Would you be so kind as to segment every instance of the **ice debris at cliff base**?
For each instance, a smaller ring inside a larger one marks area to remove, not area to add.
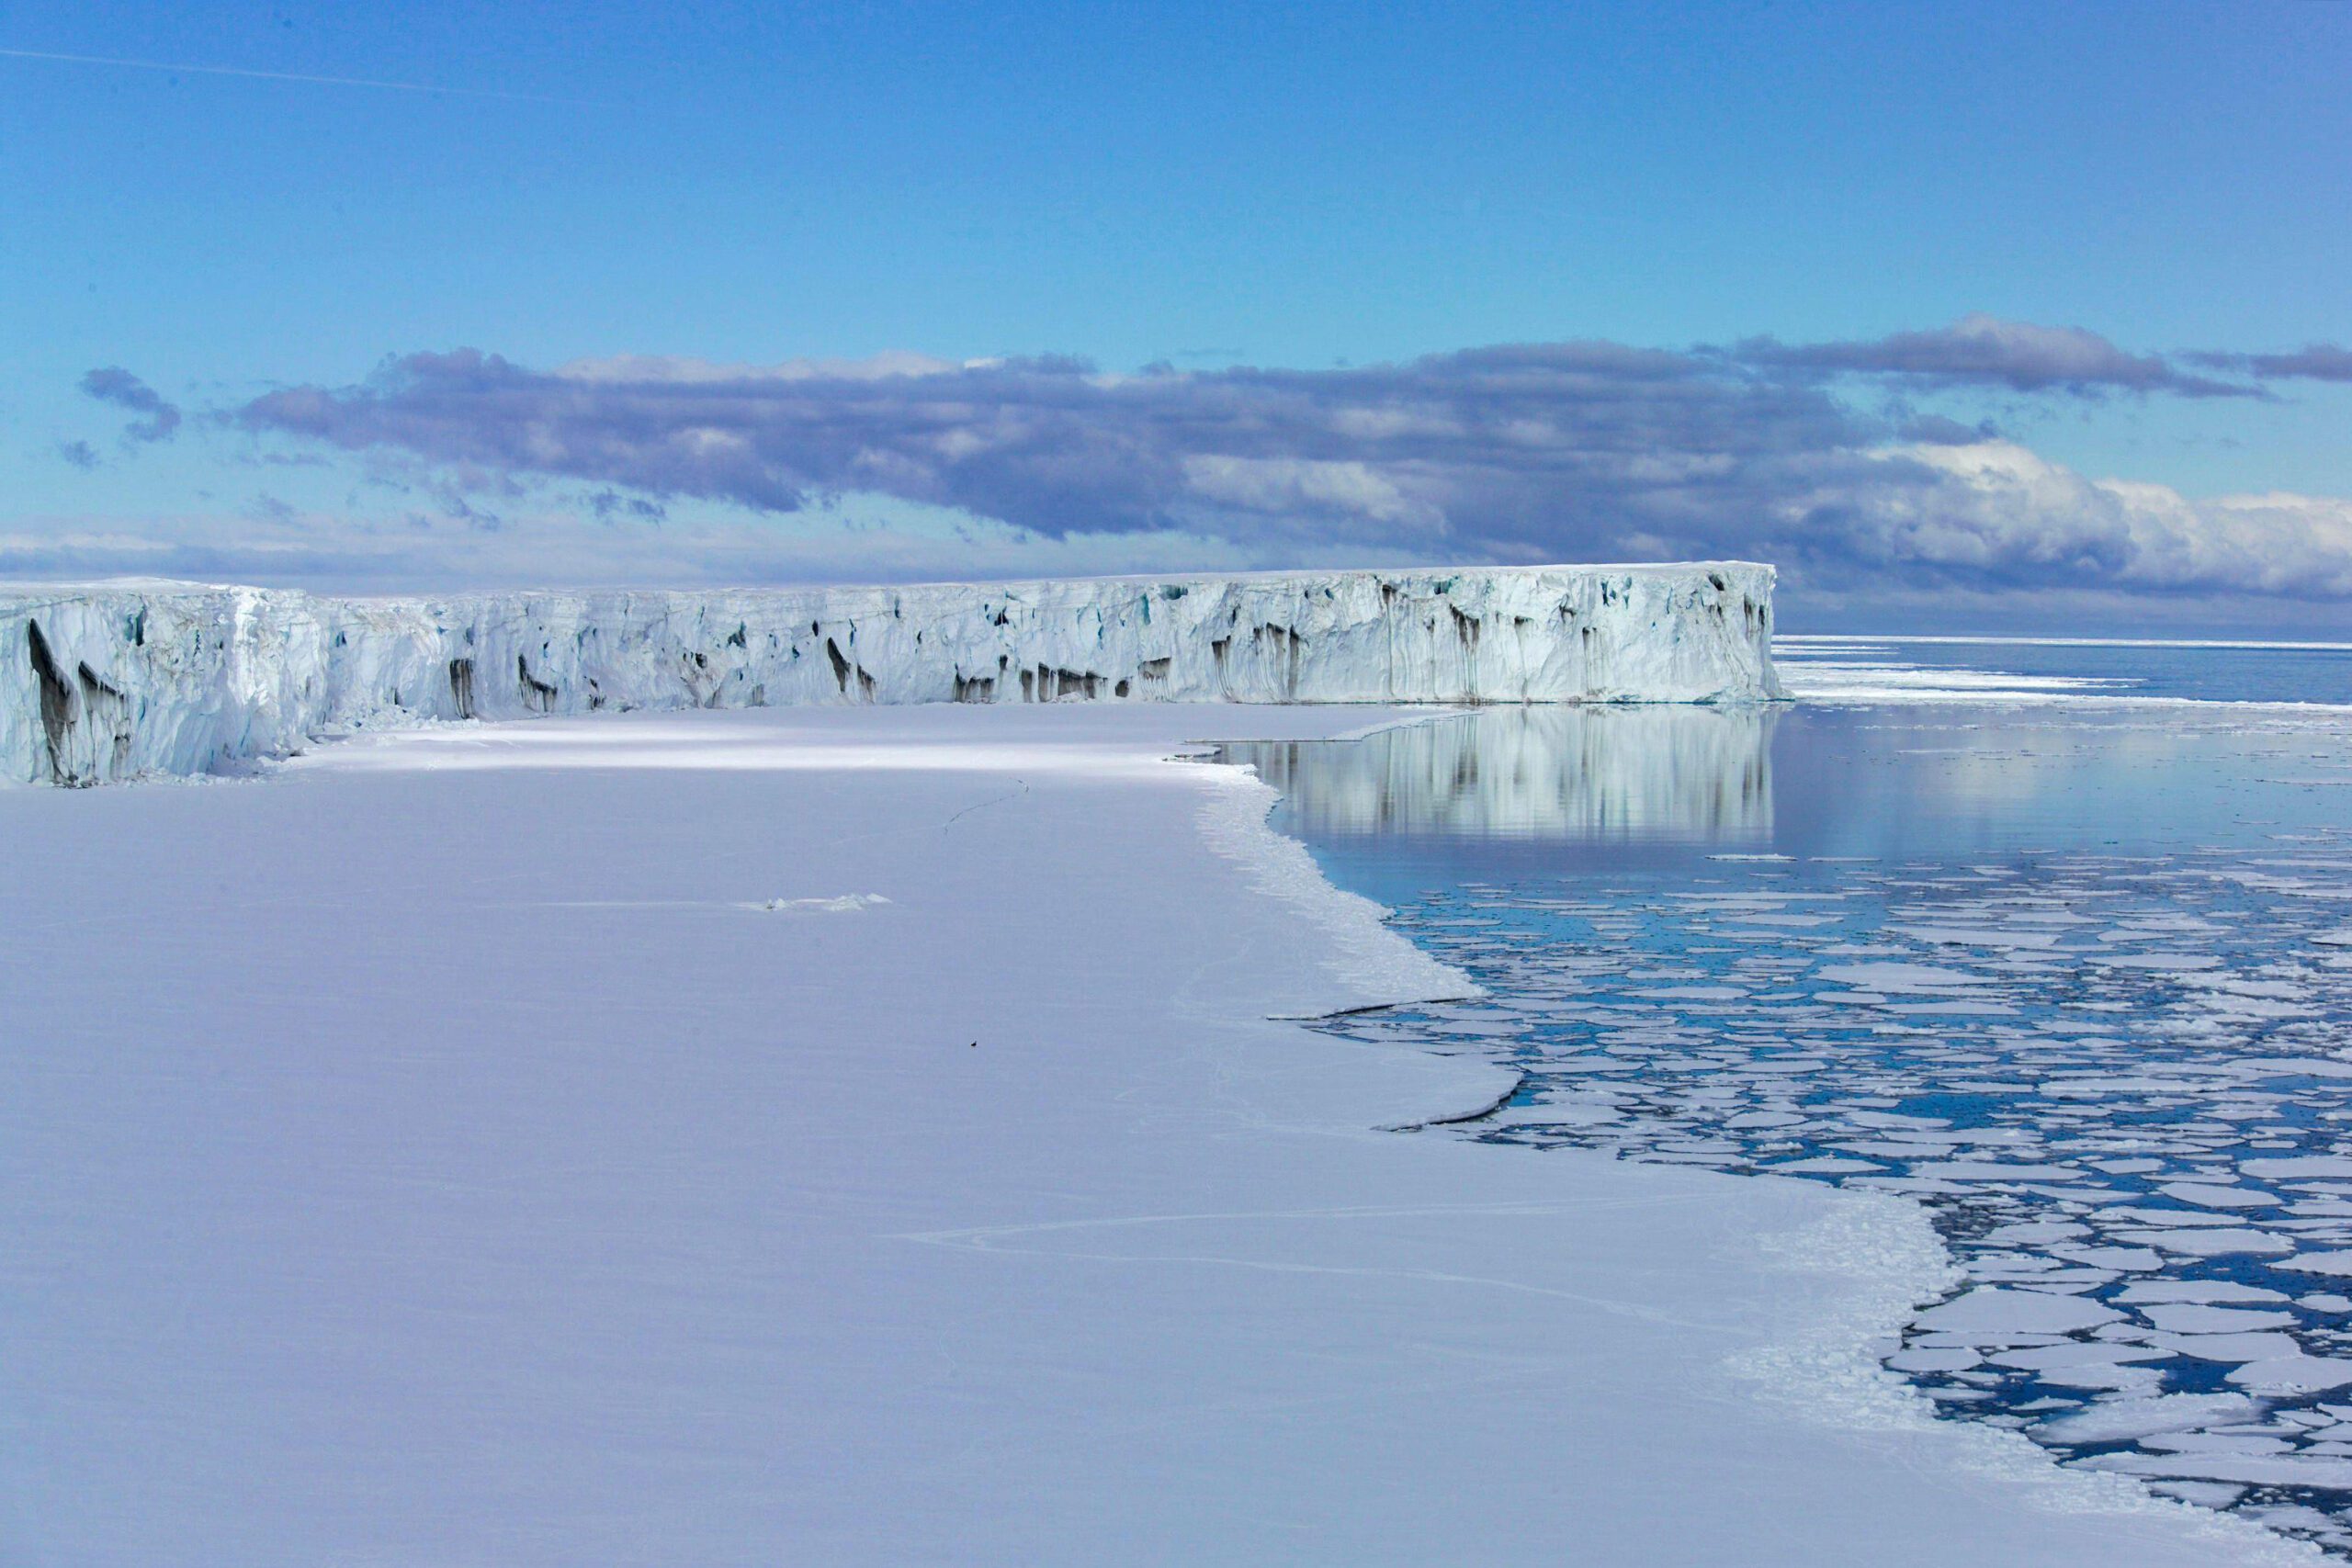
[[[1289,702],[1736,702],[1780,696],[1770,654],[1773,569],[1746,562],[1679,565],[1283,573],[1206,578],[688,592],[512,592],[435,599],[344,599],[247,588],[138,582],[0,591],[0,779],[74,784],[212,771],[244,759],[283,755],[319,734],[446,720],[638,708],[1083,700]]]

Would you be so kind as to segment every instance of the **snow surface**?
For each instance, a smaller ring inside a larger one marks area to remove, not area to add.
[[[1219,577],[662,592],[516,592],[438,600],[334,599],[296,592],[161,583],[0,591],[0,779],[74,784],[213,771],[250,757],[280,757],[327,733],[444,720],[644,708],[1083,700],[1387,703],[1745,701],[1779,696],[1770,653],[1773,569],[1747,562],[1675,565],[1279,573]]]
[[[2242,1521],[2154,1497],[2126,1477],[2062,1471],[2014,1433],[1941,1422],[1875,1359],[1907,1313],[1954,1282],[1915,1205],[1801,1183],[1376,1131],[1489,1102],[1510,1075],[1487,1058],[1348,1043],[1271,1018],[1462,989],[1263,823],[1271,792],[1235,770],[1161,760],[1188,738],[1331,735],[1363,710],[935,708],[650,716],[393,733],[326,747],[267,779],[185,788],[0,794],[0,867],[20,903],[0,965],[8,1038],[0,1070],[0,1559],[14,1563],[1084,1563],[2237,1564],[2315,1559]]]

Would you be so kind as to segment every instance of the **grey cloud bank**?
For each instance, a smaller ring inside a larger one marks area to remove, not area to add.
[[[239,415],[249,428],[503,472],[536,473],[785,513],[820,495],[859,490],[968,511],[1053,536],[1086,530],[1134,531],[1189,521],[1402,543],[1466,533],[1498,544],[1538,542],[1549,510],[1568,503],[1662,525],[1697,514],[1854,442],[1850,417],[1819,392],[1724,377],[1689,357],[1595,343],[1485,348],[1387,367],[1333,371],[1238,370],[1107,376],[1077,360],[1050,358],[956,364],[899,358],[856,366],[719,367],[639,358],[536,372],[474,350],[408,355],[355,389],[297,388],[254,400]]]
[[[1656,350],[1597,341],[1494,345],[1360,367],[1102,370],[1068,356],[957,361],[909,353],[757,366],[626,355],[538,369],[471,347],[390,358],[361,382],[287,386],[231,407],[187,413],[119,365],[90,371],[82,390],[132,415],[126,452],[188,430],[200,439],[172,462],[224,461],[178,512],[28,514],[0,525],[0,578],[169,576],[347,592],[439,592],[502,587],[674,586],[1611,559],[1756,558],[1778,563],[1790,624],[2025,630],[2049,624],[2268,632],[2283,622],[2328,637],[2352,592],[2352,504],[2340,497],[2280,491],[2212,496],[2076,471],[1974,420],[1971,398],[2030,420],[2036,407],[2216,398],[2352,378],[2352,352],[2321,343],[2292,353],[2134,354],[2093,332],[1972,315],[1946,327],[1862,341]],[[106,485],[115,470],[87,441],[56,441],[56,460]]]
[[[1231,542],[1261,558],[1339,550],[1413,559],[1761,558],[1781,562],[1800,592],[1853,594],[1871,590],[2273,595],[2318,602],[2352,594],[2352,507],[2341,499],[2285,494],[2192,499],[2162,486],[2086,478],[2016,445],[1937,419],[1894,424],[1840,401],[1818,378],[1833,369],[2042,389],[2209,394],[2215,386],[2089,333],[1969,317],[1954,328],[1862,344],[1671,353],[1597,342],[1494,346],[1357,369],[1102,372],[1071,358],[949,362],[905,355],[853,363],[735,367],[633,357],[537,371],[478,350],[408,355],[354,387],[296,386],[253,400],[233,414],[247,431],[513,485],[593,486],[596,513],[611,520],[617,493],[657,505],[692,500],[785,515],[840,495],[881,495],[1000,522],[1041,541],[1182,536]]]
[[[1731,355],[1746,364],[1826,373],[1850,373],[1907,378],[1941,387],[1996,386],[2020,392],[2063,391],[2076,395],[2163,392],[2189,397],[2265,397],[2260,386],[2226,382],[2183,372],[2157,355],[2132,355],[2098,333],[2078,327],[2052,327],[1972,313],[1947,328],[1894,333],[1876,340],[1786,345],[1769,336],[1744,341]],[[2238,363],[2222,367],[2246,370],[2252,367]]]

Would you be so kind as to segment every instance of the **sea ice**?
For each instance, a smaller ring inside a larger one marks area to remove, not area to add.
[[[1988,1343],[2016,1333],[2072,1333],[2118,1320],[2121,1314],[2098,1303],[2030,1291],[1982,1286],[1919,1314],[1917,1321],[1923,1327],[1952,1334],[1983,1334],[1994,1337]]]
[[[2352,1251],[2307,1252],[2283,1260],[2277,1266],[2292,1271],[2335,1276],[2352,1276]]]
[[[2183,1393],[2101,1402],[2075,1414],[2042,1422],[2039,1432],[2052,1442],[2084,1446],[2131,1440],[2155,1434],[2208,1427],[2220,1423],[2259,1415],[2265,1406],[2244,1394],[2187,1394]]]
[[[2270,1359],[2246,1362],[2228,1374],[2228,1382],[2258,1393],[2312,1393],[2352,1385],[2352,1359],[2319,1358],[2294,1352]],[[2352,1482],[2352,1468],[2343,1472],[2347,1482]]]
[[[2205,1334],[2291,1327],[2301,1320],[2292,1313],[2183,1303],[2179,1304],[2152,1304],[2141,1308],[2141,1314],[2161,1330],[2185,1334]]]

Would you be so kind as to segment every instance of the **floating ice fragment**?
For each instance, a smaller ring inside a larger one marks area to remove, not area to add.
[[[1987,1334],[1998,1338],[2019,1333],[2069,1334],[2119,1320],[2122,1314],[2098,1303],[2024,1290],[1989,1286],[1972,1289],[1948,1302],[1920,1314],[1917,1321],[1924,1327],[1958,1334]]]
[[[2045,949],[2052,947],[2058,940],[2058,933],[2047,931],[1954,927],[1892,927],[1896,933],[1924,942],[1946,945],[1990,947],[2010,949]]]
[[[2036,1371],[2162,1360],[2169,1358],[2166,1350],[2147,1346],[2069,1339],[2047,1346],[2001,1351],[1988,1358],[1996,1365]]]
[[[2222,1454],[2243,1455],[2289,1452],[2287,1440],[2266,1432],[2245,1430],[2233,1427],[2211,1430],[2153,1436],[2143,1440],[2143,1447],[2158,1451],[2197,1454]]]
[[[1879,991],[1905,992],[1929,992],[1989,984],[1989,977],[1946,967],[1905,963],[1869,963],[1826,965],[1818,972],[1823,979]]]
[[[2352,1486],[2352,1463],[2289,1454],[2173,1454],[2117,1453],[2094,1456],[2081,1461],[2082,1466],[2139,1476],[2157,1476],[2237,1482],[2258,1486],[2299,1486],[2337,1489]],[[2331,1522],[2312,1509],[2295,1510],[2324,1523]]]
[[[2261,1415],[2264,1405],[2246,1395],[2233,1393],[2183,1393],[2101,1402],[2074,1415],[2042,1423],[2038,1431],[2053,1442],[2086,1445],[2134,1440],[2154,1434],[2199,1428],[2231,1420]]]
[[[2235,1228],[2211,1231],[2175,1230],[2133,1234],[2119,1233],[2118,1239],[2146,1243],[2166,1252],[2205,1258],[2236,1255],[2272,1256],[2293,1251],[2293,1243],[2283,1236]]]
[[[2059,1388],[2140,1394],[2154,1393],[2162,1388],[2163,1373],[2157,1368],[2128,1364],[2087,1363],[2048,1368],[2034,1374],[2040,1384]]]
[[[2230,1228],[2239,1223],[2233,1216],[2209,1213],[2199,1210],[2121,1205],[2099,1211],[2094,1217],[2103,1224],[2125,1224],[2172,1228]]]
[[[2087,1235],[2087,1229],[2079,1224],[2064,1220],[2038,1220],[2015,1223],[1996,1227],[1983,1237],[1985,1244],[2005,1247],[2031,1247],[2080,1238]]]
[[[2237,1364],[2282,1359],[2301,1354],[2299,1344],[2288,1335],[2276,1332],[2251,1332],[2181,1335],[2159,1333],[2147,1336],[2147,1341],[2194,1359],[2224,1364]]]
[[[2162,1255],[2151,1248],[2114,1247],[2083,1247],[2062,1245],[2052,1248],[2053,1255],[2090,1267],[2127,1272],[2154,1271],[2164,1266]]]
[[[2233,1280],[2163,1280],[2134,1282],[2117,1293],[2116,1300],[2128,1303],[2211,1303],[2236,1302],[2280,1303],[2289,1299],[2281,1292]]]
[[[2309,1253],[2280,1260],[2275,1267],[2299,1272],[2335,1276],[2352,1276],[2352,1251],[2328,1251]]]
[[[2175,1333],[2205,1334],[2285,1328],[2293,1326],[2299,1320],[2294,1313],[2188,1303],[2147,1305],[2142,1312],[2157,1328]]]
[[[2279,1201],[2275,1195],[2255,1190],[2182,1182],[2165,1184],[2158,1189],[2164,1194],[2182,1201],[2216,1209],[2245,1209],[2278,1206]]]
[[[2256,1392],[2278,1393],[2310,1393],[2352,1385],[2352,1359],[2312,1357],[2298,1352],[2270,1359],[2249,1362],[2229,1373],[2226,1382]],[[2336,1482],[2310,1483],[2344,1485],[2352,1483],[2352,1465],[2338,1463]]]
[[[2244,1162],[2241,1168],[2250,1175],[2285,1179],[2308,1178],[2352,1177],[2352,1157],[2337,1156],[2308,1156],[2252,1158]]]
[[[2043,1162],[2002,1162],[1981,1160],[1961,1160],[1922,1163],[1915,1167],[1915,1174],[1925,1179],[1959,1181],[2014,1181],[2068,1182],[2083,1180],[2083,1172],[2069,1167]]]

